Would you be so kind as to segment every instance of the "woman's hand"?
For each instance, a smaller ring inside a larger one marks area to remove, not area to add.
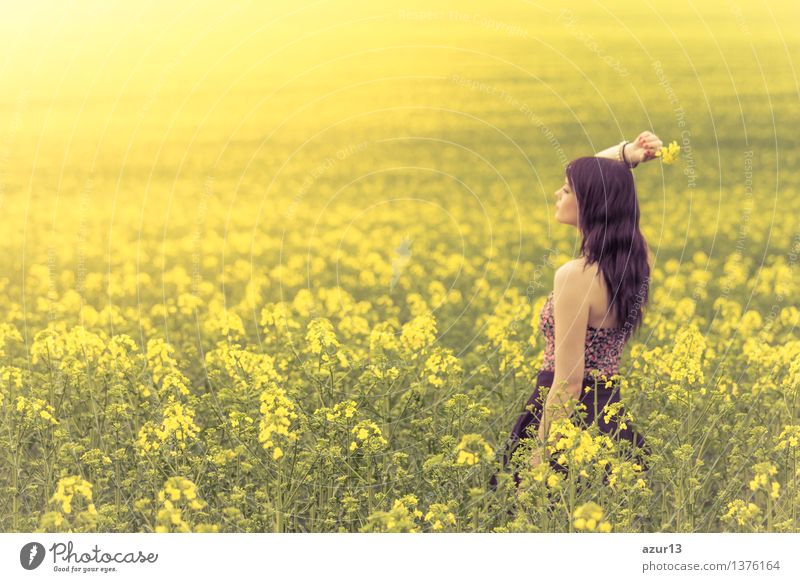
[[[654,134],[648,131],[644,131],[637,137],[635,141],[630,143],[625,146],[625,156],[630,164],[637,164],[651,160],[656,157],[656,153],[663,145],[662,141]]]
[[[530,459],[530,465],[531,469],[535,468],[543,462],[542,455],[540,450],[535,450]]]

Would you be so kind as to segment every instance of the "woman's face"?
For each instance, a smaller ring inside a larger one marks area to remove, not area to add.
[[[578,223],[578,208],[576,196],[566,177],[561,187],[556,192],[556,210],[555,217],[559,222],[577,227]]]

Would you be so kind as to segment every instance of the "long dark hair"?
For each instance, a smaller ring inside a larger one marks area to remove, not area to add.
[[[597,262],[611,296],[611,307],[615,307],[627,340],[640,328],[649,297],[650,258],[648,245],[639,228],[640,211],[632,172],[625,164],[608,158],[592,157],[582,157],[574,160],[566,167],[566,175],[577,198],[579,229],[582,235],[581,255],[585,257],[587,266]]]

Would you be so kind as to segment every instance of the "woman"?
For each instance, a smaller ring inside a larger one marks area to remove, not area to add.
[[[606,422],[603,407],[620,400],[618,380],[606,389],[606,380],[618,373],[621,354],[627,341],[640,327],[649,292],[650,266],[648,246],[639,229],[639,208],[631,169],[643,162],[654,159],[663,143],[655,134],[644,131],[633,144],[624,141],[591,157],[578,158],[567,165],[564,185],[556,192],[556,220],[578,228],[582,238],[579,257],[561,266],[555,274],[554,289],[541,309],[539,327],[546,339],[543,364],[538,374],[536,387],[507,440],[503,463],[505,469],[521,438],[535,438],[537,445],[530,460],[532,468],[543,462],[542,452],[552,421],[569,416],[576,425],[580,420],[575,410],[576,401],[586,406],[585,427],[597,420],[601,432],[632,442],[637,461],[647,470],[641,451],[649,451],[642,436],[629,423],[621,431],[616,420],[624,411],[620,410]],[[549,464],[557,471],[565,473],[567,469],[552,459]],[[493,475],[490,482],[492,489],[496,489],[498,479]],[[540,388],[548,388],[544,403]],[[514,477],[517,487],[521,481],[516,471]]]

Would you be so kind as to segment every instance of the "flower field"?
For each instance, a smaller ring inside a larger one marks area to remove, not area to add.
[[[798,54],[797,7],[786,0],[765,8],[723,3],[641,6],[615,2],[570,9],[452,3],[438,10],[387,2],[345,10],[333,3],[305,9],[289,2],[224,9],[100,4],[76,15],[22,9],[3,25],[0,120],[0,531],[199,532],[764,532],[800,532],[800,195],[798,82],[792,58]],[[524,480],[519,496],[508,473],[495,493],[487,486],[502,457],[505,438],[533,388],[545,346],[537,321],[557,268],[577,253],[578,232],[555,221],[554,196],[568,160],[602,150],[647,128],[680,147],[635,169],[643,231],[655,257],[649,309],[642,329],[625,350],[620,372],[627,421],[640,428],[652,450],[648,472],[628,459],[620,443],[565,422],[551,449],[571,470],[566,478],[544,465],[524,470],[525,446],[515,460]]]

